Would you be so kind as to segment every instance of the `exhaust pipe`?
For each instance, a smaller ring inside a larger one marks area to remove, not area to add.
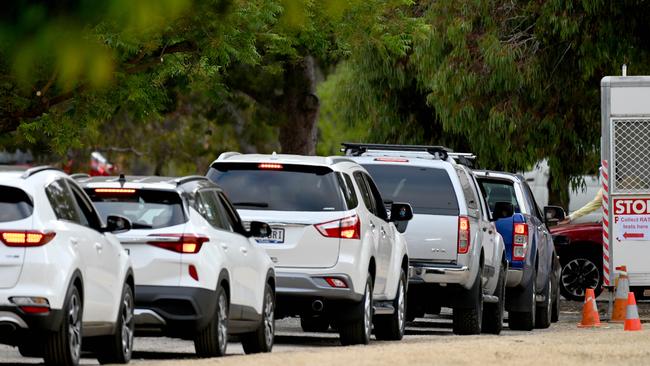
[[[324,306],[323,302],[320,300],[314,300],[312,304],[312,310],[316,312],[320,312],[323,310]]]

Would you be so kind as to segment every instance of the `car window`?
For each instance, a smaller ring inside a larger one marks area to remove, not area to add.
[[[77,206],[74,198],[69,188],[63,179],[60,178],[55,180],[46,186],[45,189],[46,194],[57,219],[69,221],[82,224],[79,210]]]
[[[155,229],[179,225],[185,223],[187,219],[184,212],[182,199],[176,191],[166,191],[149,189],[105,190],[101,188],[86,188],[86,192],[96,207],[99,214],[105,222],[108,215],[119,215],[127,218],[131,221],[133,229]]]
[[[361,172],[354,172],[353,175],[361,194],[364,204],[369,211],[374,212],[374,204],[371,193],[370,193],[369,189],[366,184]]]
[[[203,190],[197,194],[196,201],[196,206],[197,212],[202,216],[215,228],[228,231],[232,231],[232,226],[223,207],[221,205],[215,191],[213,190]]]
[[[345,202],[338,182],[336,173],[328,167],[269,163],[265,164],[249,163],[218,163],[213,166],[208,173],[208,177],[219,185],[227,194],[234,206],[239,209],[289,211],[307,211],[311,212],[330,211],[345,211]]]
[[[478,215],[479,205],[478,197],[474,187],[466,171],[461,167],[456,167],[457,174],[464,194],[469,216]]]
[[[544,222],[544,217],[536,201],[531,189],[530,188],[527,183],[524,182],[522,185],[524,188],[525,193],[524,196],[527,196],[527,199],[531,208],[531,213],[533,213],[540,221]]]
[[[489,221],[490,220],[492,216],[491,212],[486,206],[486,200],[485,195],[481,188],[478,188],[478,192],[479,204],[482,215],[484,219]],[[473,183],[474,187],[480,187],[475,175],[472,176],[473,180]]]
[[[375,207],[374,212],[376,216],[383,219],[387,221],[388,219],[388,215],[386,211],[386,207],[382,197],[379,190],[376,186],[374,182],[371,177],[366,174],[363,174],[365,180],[370,190],[373,199],[374,207]]]
[[[369,172],[379,189],[384,200],[407,203],[411,204],[414,214],[446,215],[457,216],[459,212],[458,201],[453,185],[445,169],[387,164],[364,164],[364,168]]]
[[[30,217],[33,213],[33,202],[26,192],[18,188],[6,186],[0,186],[0,222],[18,221]]]
[[[482,191],[487,200],[490,211],[494,213],[495,206],[497,202],[508,202],[512,204],[516,214],[521,212],[518,202],[514,186],[512,182],[508,180],[492,179],[479,178],[479,184]]]
[[[221,205],[224,209],[226,214],[227,219],[234,231],[243,235],[247,235],[247,231],[244,228],[242,224],[241,219],[238,214],[235,208],[231,203],[229,199],[225,196],[223,192],[218,192],[219,202],[220,200]]]
[[[358,205],[358,201],[355,189],[351,179],[349,175],[345,173],[339,172],[337,175],[338,180],[344,197],[347,205],[347,209],[355,209]]]
[[[102,224],[95,209],[92,204],[87,197],[80,188],[75,185],[75,183],[68,181],[66,181],[70,188],[72,192],[75,199],[77,205],[80,210],[80,216],[82,225],[84,225],[99,231],[101,230]]]

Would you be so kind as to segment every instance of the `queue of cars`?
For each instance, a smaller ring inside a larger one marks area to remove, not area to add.
[[[229,335],[241,340],[245,353],[270,352],[274,343],[275,319],[299,315],[304,331],[338,330],[342,344],[368,344],[373,332],[378,340],[401,340],[407,320],[439,313],[441,307],[453,308],[453,331],[457,334],[501,333],[506,309],[511,329],[545,328],[558,319],[559,264],[545,220],[522,178],[505,173],[473,171],[467,164],[471,156],[435,146],[344,144],[345,156],[327,157],[225,153],[212,163],[206,176],[173,177],[94,177],[65,174],[50,167],[0,170],[0,343],[15,345],[24,356],[41,357],[49,364],[78,364],[81,350],[93,352],[101,363],[129,363],[135,335],[158,335],[193,340],[198,357],[225,355]]]

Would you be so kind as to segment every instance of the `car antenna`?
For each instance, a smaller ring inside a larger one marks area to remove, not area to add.
[[[119,174],[118,182],[119,182],[121,187],[123,187],[126,182],[126,179],[124,174],[122,173]]]

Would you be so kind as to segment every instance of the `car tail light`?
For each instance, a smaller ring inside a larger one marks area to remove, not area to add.
[[[470,223],[468,217],[464,216],[460,216],[458,223],[458,254],[466,254],[469,252],[470,244],[470,234],[471,236],[470,227]]]
[[[258,164],[258,166],[259,169],[270,170],[279,170],[283,169],[283,165],[282,164],[272,163],[262,163]]]
[[[384,157],[374,158],[375,161],[388,162],[409,162],[409,159],[401,158],[392,158]]]
[[[16,305],[24,312],[28,314],[40,314],[49,313],[50,309],[49,301],[45,298],[39,297],[11,297],[10,301]]]
[[[93,191],[98,194],[123,194],[127,195],[129,194],[133,194],[137,191],[135,189],[119,188],[97,188]]]
[[[199,281],[198,271],[194,265],[189,265],[188,268],[188,273],[192,279],[193,278],[195,281]]]
[[[325,237],[347,239],[360,239],[360,231],[361,225],[359,217],[355,215],[348,217],[314,225],[319,232]]]
[[[44,245],[51,241],[55,236],[55,232],[26,231],[0,231],[0,239],[6,246],[13,247],[36,247]]]
[[[161,248],[184,254],[195,254],[199,252],[203,244],[204,243],[209,241],[208,237],[200,235],[188,234],[152,234],[149,236],[154,236],[162,239],[153,239],[146,243]],[[170,238],[166,240],[161,238]]]
[[[528,225],[524,223],[514,223],[513,232],[513,237],[512,260],[515,261],[521,261],[525,260],[526,253],[527,249],[528,235]]]

